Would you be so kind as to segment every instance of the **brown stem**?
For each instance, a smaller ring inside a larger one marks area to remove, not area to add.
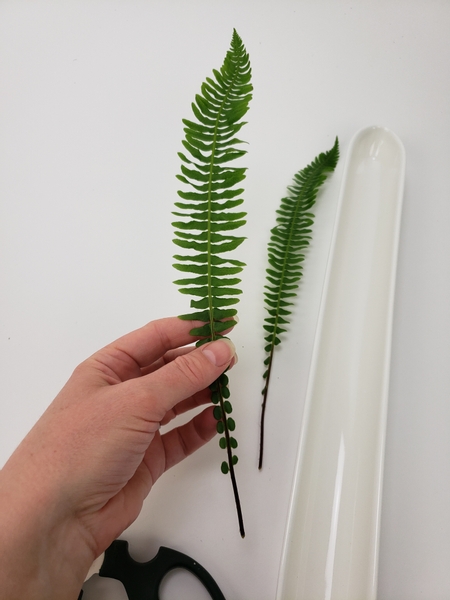
[[[218,380],[219,400],[222,416],[222,421],[224,425],[224,433],[226,441],[227,461],[228,462],[229,472],[232,484],[237,513],[240,533],[242,538],[245,538],[245,533],[242,510],[240,500],[238,488],[234,470],[232,449],[230,439],[230,433],[228,427],[224,405],[224,400],[222,392],[222,384]]]
[[[260,445],[259,454],[258,469],[261,470],[262,469],[264,449],[264,442],[265,420],[265,415],[268,393],[271,372],[273,357],[273,347],[270,356],[270,361],[268,366],[265,386],[263,390],[263,398],[261,414],[260,427]]]

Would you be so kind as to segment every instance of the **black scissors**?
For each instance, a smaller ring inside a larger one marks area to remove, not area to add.
[[[130,555],[128,549],[128,542],[123,540],[115,540],[105,552],[104,559],[99,571],[100,576],[119,580],[124,586],[129,600],[159,600],[159,587],[166,574],[172,570],[178,568],[186,569],[197,577],[211,596],[212,600],[226,600],[219,587],[209,573],[197,562],[185,554],[166,547],[160,547],[158,552],[154,558],[147,562],[143,563],[135,561]],[[78,600],[82,599],[83,593],[81,590]]]

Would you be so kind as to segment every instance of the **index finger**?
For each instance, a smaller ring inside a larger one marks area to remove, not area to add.
[[[177,317],[170,317],[153,321],[144,326],[121,337],[104,348],[101,352],[107,352],[110,354],[119,353],[128,357],[137,364],[138,368],[146,368],[164,355],[167,351],[181,347],[200,339],[188,333],[194,328],[202,324],[196,321],[183,320]]]

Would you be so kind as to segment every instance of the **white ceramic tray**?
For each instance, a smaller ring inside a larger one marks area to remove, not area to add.
[[[372,600],[376,599],[380,518],[394,292],[405,166],[405,153],[401,141],[390,131],[381,127],[369,127],[357,133],[351,142],[345,167],[314,349],[290,509],[277,588],[277,600]]]

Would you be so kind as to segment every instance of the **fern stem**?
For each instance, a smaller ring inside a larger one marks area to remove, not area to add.
[[[258,467],[261,471],[263,462],[264,445],[265,416],[268,394],[268,392],[274,356],[276,333],[278,328],[281,299],[281,295],[279,295],[277,300],[275,321],[274,326],[274,332],[272,336],[271,347],[269,354],[269,361],[263,393],[263,399],[261,412],[260,431],[260,443]],[[283,265],[280,280],[280,288],[282,288],[286,275],[286,271],[288,263],[288,253],[292,243],[292,238],[298,214],[302,208],[302,204],[305,194],[303,193],[299,198],[296,204],[295,210],[289,223],[289,233],[283,260]]]
[[[213,172],[216,154],[218,129],[221,115],[222,116],[224,107],[234,86],[237,76],[239,72],[240,60],[238,60],[235,69],[233,77],[228,89],[219,107],[215,123],[211,153],[207,198],[208,208],[208,225],[207,236],[208,256],[211,256],[211,236],[212,194]],[[213,316],[214,308],[213,304],[212,283],[212,268],[210,259],[207,266],[209,309],[211,328],[211,339],[213,342],[216,338]]]
[[[261,410],[260,427],[260,443],[259,452],[258,469],[261,470],[262,469],[264,449],[265,420],[265,416],[268,394],[269,385],[271,372],[272,368],[273,358],[273,345],[272,349],[267,370],[266,381],[265,386],[263,390],[263,398]]]
[[[232,168],[228,164],[246,153],[235,146],[244,142],[235,135],[246,122],[239,122],[246,113],[252,96],[251,73],[249,57],[237,32],[233,30],[232,43],[220,70],[213,70],[214,78],[207,78],[191,106],[196,120],[183,119],[185,138],[182,143],[188,154],[178,153],[182,161],[181,172],[176,177],[189,188],[178,192],[179,201],[175,203],[178,210],[174,214],[184,220],[172,222],[176,229],[174,242],[179,247],[193,251],[193,254],[175,255],[177,262],[174,266],[180,271],[189,275],[175,281],[182,293],[192,295],[191,306],[197,312],[180,316],[184,319],[197,319],[205,324],[191,330],[191,334],[199,338],[198,345],[221,338],[229,326],[237,322],[227,320],[236,316],[235,306],[242,291],[235,287],[241,280],[235,277],[246,264],[223,255],[238,247],[246,238],[235,236],[232,232],[244,224],[246,213],[232,210],[244,201],[239,197],[244,190],[236,187],[245,177],[245,168]],[[242,513],[235,473],[237,440],[231,435],[235,428],[234,420],[229,415],[232,411],[227,375],[223,374],[210,386],[212,403],[217,405],[214,409],[218,433],[223,434],[218,443],[227,454],[227,460],[223,460],[221,469],[224,474],[230,474],[237,510],[241,537],[245,535]]]
[[[243,539],[245,536],[245,531],[244,527],[243,516],[238,488],[234,470],[233,458],[230,439],[230,433],[225,415],[224,400],[222,392],[222,385],[218,379],[219,403],[223,416],[222,421],[224,425],[224,433],[226,441],[226,445],[227,459],[236,507],[239,526],[240,534]]]
[[[208,231],[207,235],[208,255],[211,256],[211,236],[212,192],[213,174],[217,145],[217,136],[220,119],[223,113],[223,109],[233,88],[239,71],[240,59],[238,59],[232,80],[220,106],[217,114],[211,151],[211,161],[209,173],[208,190],[207,203],[208,201]],[[219,381],[219,401],[223,416],[224,432],[226,444],[227,459],[237,513],[240,534],[243,539],[245,536],[245,532],[240,498],[234,468],[229,429],[225,415],[224,402],[221,383]],[[216,340],[216,334],[214,324],[214,312],[212,288],[212,267],[210,259],[207,267],[209,308],[211,328],[211,340]]]

